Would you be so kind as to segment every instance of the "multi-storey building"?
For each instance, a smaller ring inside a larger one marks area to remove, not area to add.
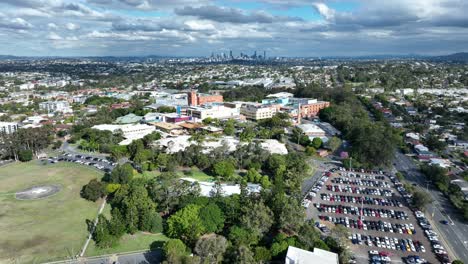
[[[70,107],[69,102],[65,101],[49,101],[45,102],[39,103],[39,109],[47,111],[49,113],[57,112],[68,113],[72,112],[72,110]]]
[[[13,122],[0,122],[0,133],[4,133],[9,134],[14,133],[18,128],[18,124]]]
[[[288,112],[293,116],[297,116],[299,112],[301,117],[312,117],[317,115],[321,109],[325,108],[330,106],[330,102],[323,101],[319,101],[316,99],[302,98],[298,98],[280,97],[278,98],[270,98],[262,100],[262,104],[267,105],[281,105],[281,110]]]
[[[214,94],[197,94],[195,90],[194,92],[193,90],[188,93],[188,105],[190,106],[194,106],[201,105],[209,103],[222,103],[223,101],[223,97],[222,95]]]
[[[270,105],[266,105],[255,103],[245,103],[241,105],[240,113],[243,115],[249,120],[259,120],[273,117],[273,116],[277,111],[277,107]]]
[[[195,119],[203,120],[209,117],[210,118],[224,119],[227,118],[236,118],[240,116],[240,106],[233,104],[208,104],[210,105],[198,106],[192,106],[187,108],[186,111],[187,114]]]

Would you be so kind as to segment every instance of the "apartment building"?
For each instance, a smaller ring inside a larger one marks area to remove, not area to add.
[[[18,123],[10,122],[0,122],[0,133],[4,133],[9,134],[16,132],[18,128]]]
[[[45,102],[39,103],[39,109],[42,110],[46,111],[49,113],[59,112],[64,113],[69,113],[73,112],[68,101],[49,101]]]
[[[259,120],[273,117],[277,112],[277,107],[270,105],[266,105],[255,103],[246,103],[242,105],[240,109],[240,113],[246,117],[246,119],[251,120]]]

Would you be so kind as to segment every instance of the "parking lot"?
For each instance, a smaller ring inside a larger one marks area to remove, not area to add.
[[[421,224],[421,212],[416,214],[407,206],[411,199],[397,179],[382,172],[350,172],[342,168],[324,173],[320,180],[315,184],[303,202],[303,206],[307,208],[307,215],[309,219],[318,220],[317,226],[327,233],[335,225],[341,224],[349,229],[350,249],[353,253],[357,263],[436,263],[443,262],[444,257],[440,256],[436,257],[434,253],[440,247],[440,251],[436,252],[443,254],[443,246],[438,243],[437,234],[433,234],[432,230],[426,231],[421,227],[427,228],[425,221]],[[433,235],[432,242],[428,240],[429,235]]]
[[[65,154],[60,155],[57,157],[52,157],[48,159],[49,162],[54,163],[61,161],[66,162],[72,162],[81,164],[94,167],[105,172],[110,173],[117,164],[110,161],[106,159],[98,157],[93,157],[88,155],[64,153]]]

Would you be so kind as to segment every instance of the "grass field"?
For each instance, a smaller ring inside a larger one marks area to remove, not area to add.
[[[150,248],[154,249],[154,247],[161,247],[168,238],[162,234],[153,234],[141,233],[137,233],[133,235],[126,234],[119,240],[119,245],[113,248],[105,249],[101,249],[96,247],[93,240],[90,243],[85,255],[86,257],[111,254],[121,252],[129,252],[141,250],[149,250]]]
[[[36,263],[66,258],[71,255],[76,255],[80,250],[87,236],[86,219],[95,219],[100,204],[87,201],[81,198],[79,193],[83,185],[91,179],[101,177],[102,173],[94,169],[81,165],[70,163],[62,163],[42,165],[37,160],[26,163],[15,163],[0,167],[0,263]],[[41,184],[58,184],[62,186],[62,190],[53,196],[38,200],[19,201],[15,199],[14,193],[28,187]]]
[[[192,178],[199,181],[205,181],[210,182],[215,180],[216,179],[212,176],[208,175],[204,172],[195,167],[192,167],[189,175],[184,174],[184,172],[180,171],[178,173],[181,177]]]

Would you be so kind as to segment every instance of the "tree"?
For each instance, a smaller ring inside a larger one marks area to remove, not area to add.
[[[333,152],[337,150],[340,146],[342,142],[341,141],[338,137],[334,136],[335,137],[330,138],[326,145],[327,145],[328,148]]]
[[[266,263],[271,260],[272,257],[271,254],[270,250],[265,247],[256,247],[254,251],[254,259],[259,263]]]
[[[133,177],[133,168],[130,163],[126,163],[122,165],[117,165],[111,173],[110,177],[110,181],[113,183],[126,184],[130,182],[130,181]]]
[[[92,179],[87,185],[83,186],[83,187],[80,193],[81,197],[83,198],[94,202],[105,195],[105,185],[101,182],[96,179]]]
[[[349,230],[345,227],[342,225],[337,225],[331,229],[331,233],[334,238],[336,238],[338,243],[340,247],[344,247],[349,241],[348,236],[349,238]]]
[[[251,168],[247,171],[246,177],[247,181],[253,183],[257,183],[261,182],[262,178],[262,175],[256,170],[257,169]]]
[[[203,223],[199,216],[200,206],[194,205],[188,205],[171,216],[167,221],[167,233],[169,237],[174,238],[179,238],[183,241],[188,244],[192,244],[205,232],[204,228]]]
[[[321,138],[317,137],[315,137],[312,141],[311,145],[316,149],[320,148],[322,146],[323,142]]]
[[[251,264],[256,263],[255,258],[254,260],[254,255],[248,247],[240,245],[236,253],[235,263],[242,264]]]
[[[166,259],[170,263],[180,263],[180,261],[184,256],[188,255],[188,250],[185,244],[179,239],[168,239],[170,240],[166,241],[163,247],[163,252]]]
[[[132,234],[139,230],[149,231],[153,227],[154,219],[152,219],[152,214],[155,214],[156,203],[150,199],[146,185],[146,181],[143,179],[134,179],[128,184],[123,185],[115,192],[111,201],[111,206],[119,208],[125,220],[126,228],[127,231]]]
[[[317,154],[317,149],[311,146],[307,146],[305,150],[305,153],[309,156],[313,156]]]
[[[305,212],[304,208],[300,205],[296,199],[292,198],[284,199],[285,203],[283,205],[278,218],[278,227],[287,233],[292,234],[298,232],[302,225],[304,221],[305,217]]]
[[[311,143],[309,137],[306,135],[304,133],[302,129],[298,127],[294,127],[292,130],[292,135],[291,140],[295,143],[305,146],[309,145]]]
[[[235,128],[233,123],[232,122],[228,122],[224,128],[224,134],[230,136],[234,135],[235,131]]]
[[[22,150],[20,151],[19,152],[18,157],[21,162],[24,162],[31,161],[33,157],[33,154],[31,150]]]
[[[256,134],[253,128],[251,127],[247,127],[241,132],[240,136],[240,140],[243,142],[250,142],[255,138]]]
[[[163,222],[162,218],[158,212],[152,210],[150,211],[149,211],[148,215],[142,216],[141,225],[140,230],[147,231],[153,233],[161,233],[163,230]]]
[[[271,246],[271,252],[272,256],[276,257],[285,255],[287,250],[289,246],[294,246],[296,245],[296,241],[294,237],[287,237],[285,234],[281,233],[274,238],[274,242]]]
[[[62,145],[63,142],[59,140],[58,140],[54,142],[52,147],[54,150],[59,149]]]
[[[264,177],[263,175],[260,183],[262,187],[262,188],[267,189],[269,189],[271,187],[271,183],[268,176],[264,175]]]
[[[116,192],[121,186],[120,184],[116,184],[110,183],[108,184],[107,184],[105,188],[106,194],[112,194]]]
[[[157,108],[157,112],[162,113],[172,113],[176,112],[176,109],[174,107],[168,106],[161,106]]]
[[[416,190],[413,194],[412,201],[412,205],[420,210],[424,210],[427,204],[431,203],[432,201],[432,199],[427,192]]]
[[[234,165],[229,161],[222,161],[215,163],[213,166],[213,170],[214,174],[223,178],[225,178],[227,179],[233,176],[235,169]]]
[[[228,238],[233,244],[238,246],[241,245],[249,246],[257,244],[259,240],[260,234],[255,231],[244,228],[237,226],[231,226]]]
[[[320,238],[320,234],[315,227],[314,224],[313,220],[311,220],[304,222],[304,223],[301,227],[297,235],[298,244],[304,249],[309,250],[313,250],[314,247],[317,247],[317,245],[322,245],[324,244],[322,240]],[[326,248],[320,247],[324,250]],[[325,245],[327,249],[329,248]]]
[[[222,230],[223,226],[224,226],[225,218],[224,214],[221,210],[216,204],[212,203],[211,203],[206,206],[201,208],[199,212],[199,215],[202,222],[204,226],[206,231],[209,233],[216,233]]]
[[[125,220],[122,215],[119,209],[117,208],[113,208],[111,212],[111,216],[112,216],[109,222],[108,229],[111,235],[115,236],[116,237],[120,237],[124,234],[126,230],[125,225]]]
[[[424,142],[428,147],[430,149],[434,151],[443,151],[447,145],[448,144],[444,141],[439,140],[439,139],[436,135],[432,134],[431,134],[429,135],[428,135],[424,141]]]
[[[240,220],[241,225],[246,228],[261,234],[263,234],[269,230],[273,223],[274,219],[272,211],[262,202],[256,203],[250,203],[241,217]]]
[[[222,262],[224,253],[225,253],[228,246],[228,243],[225,237],[219,235],[213,234],[208,234],[199,238],[195,246],[194,250],[197,255],[201,257],[202,263],[218,263]]]
[[[114,246],[117,242],[118,238],[109,233],[109,222],[102,214],[98,216],[98,222],[95,228],[95,229],[93,237],[95,241],[97,246],[101,248],[108,248]]]
[[[144,150],[144,145],[143,140],[138,139],[131,142],[127,147],[128,151],[130,155],[131,160],[134,160],[138,153],[139,153]]]

